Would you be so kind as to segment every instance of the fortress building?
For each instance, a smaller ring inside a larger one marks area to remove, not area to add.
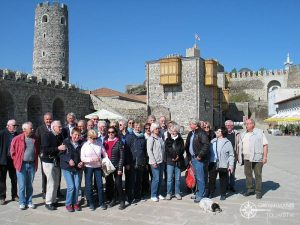
[[[206,60],[200,57],[200,50],[195,44],[193,47],[186,50],[186,56],[172,55],[156,60],[146,62],[146,81],[147,97],[148,113],[153,114],[157,117],[164,115],[169,119],[176,121],[186,129],[188,129],[190,119],[196,119],[208,121],[216,126],[222,124],[223,120],[223,111],[227,110],[228,91],[226,90],[224,70],[223,66],[217,61],[213,59]]]

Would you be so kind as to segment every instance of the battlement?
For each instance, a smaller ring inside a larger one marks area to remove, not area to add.
[[[63,2],[60,6],[58,2],[48,3],[50,2],[44,2],[42,3],[38,3],[37,7],[50,7],[59,8],[67,10],[67,7]]]
[[[74,85],[63,81],[49,80],[48,80],[44,78],[39,78],[30,74],[18,71],[14,71],[6,69],[0,69],[0,80],[8,80],[18,82],[30,83],[35,84],[41,86],[47,86],[49,87],[63,89],[74,90],[78,91],[80,89]]]
[[[288,73],[288,71],[286,70],[281,69],[281,70],[257,71],[250,71],[235,73],[230,73],[226,75],[228,75],[230,79],[234,79],[255,78],[259,77],[274,76],[280,76],[287,75]]]

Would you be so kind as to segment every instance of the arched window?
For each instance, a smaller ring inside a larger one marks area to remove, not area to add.
[[[61,17],[61,21],[60,21],[62,25],[65,25],[65,17]]]
[[[42,20],[43,23],[47,23],[48,21],[48,16],[47,15],[43,15]]]

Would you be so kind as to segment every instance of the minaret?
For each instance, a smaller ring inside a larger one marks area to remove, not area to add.
[[[68,13],[67,6],[63,4],[61,6],[56,2],[50,4],[47,2],[43,3],[39,3],[36,8],[35,13],[34,38],[33,61],[33,70],[32,74],[40,78],[44,78],[48,80],[63,81],[69,82],[69,51],[68,28]]]
[[[285,70],[289,70],[290,66],[294,64],[292,63],[294,62],[290,61],[290,57],[288,52],[286,62],[284,62]]]

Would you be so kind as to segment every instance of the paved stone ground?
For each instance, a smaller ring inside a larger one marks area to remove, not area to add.
[[[83,208],[81,212],[68,213],[63,206],[56,211],[51,211],[46,210],[39,192],[41,189],[41,178],[40,171],[37,172],[34,184],[34,201],[39,207],[34,210],[28,209],[24,211],[19,211],[17,202],[9,202],[5,205],[0,207],[0,225],[11,224],[92,224],[116,224],[120,225],[127,224],[205,224],[218,224],[222,225],[233,224],[299,224],[300,214],[299,206],[300,192],[300,172],[299,166],[300,152],[300,137],[275,137],[267,135],[270,151],[268,164],[263,167],[263,199],[257,201],[255,196],[245,197],[240,194],[244,189],[245,181],[243,173],[243,167],[238,166],[237,173],[237,189],[239,193],[230,196],[224,201],[220,202],[217,196],[215,199],[222,206],[223,212],[215,215],[211,213],[206,213],[202,211],[198,205],[192,202],[189,195],[184,196],[182,202],[175,199],[168,201],[161,201],[157,203],[151,202],[150,200],[127,207],[125,210],[121,211],[116,207],[103,211],[99,209],[93,212],[87,208]],[[65,187],[64,180],[62,179],[63,188]],[[244,210],[243,217],[240,210]],[[254,218],[244,218],[248,216]]]

